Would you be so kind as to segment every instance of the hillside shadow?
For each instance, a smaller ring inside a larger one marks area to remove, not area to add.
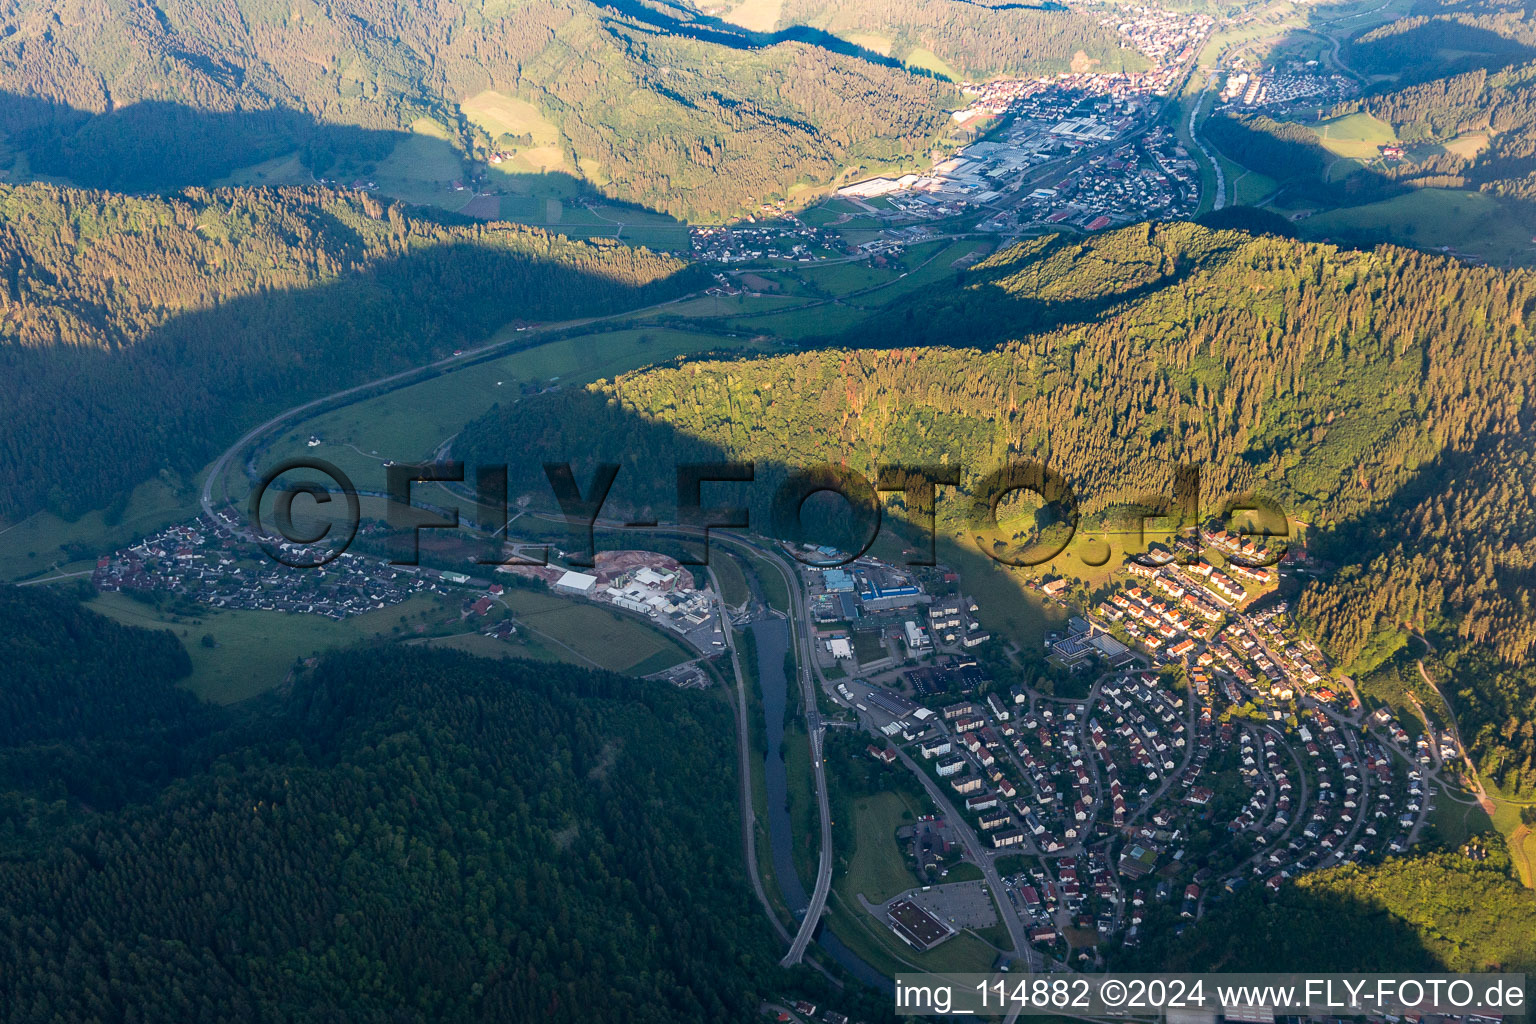
[[[1495,71],[1536,58],[1536,48],[1482,27],[1443,17],[1439,18],[1412,18],[1358,33],[1349,40],[1345,59],[1351,68],[1369,74],[1388,74],[1398,76],[1393,88],[1478,70]]]
[[[1275,180],[1280,188],[1263,201],[1285,205],[1358,206],[1402,196],[1424,187],[1475,189],[1492,178],[1523,176],[1536,170],[1536,159],[1504,156],[1496,168],[1497,146],[1467,157],[1432,148],[1432,143],[1409,132],[1402,139],[1403,152],[1386,153],[1392,138],[1364,150],[1368,157],[1336,155],[1306,124],[1359,110],[1370,111],[1384,96],[1472,72],[1494,73],[1536,59],[1536,46],[1477,23],[1464,11],[1413,15],[1351,31],[1328,16],[1328,8],[1310,9],[1304,25],[1281,35],[1270,51],[1285,54],[1295,48],[1316,52],[1318,39],[1340,41],[1335,54],[1325,44],[1318,55],[1323,73],[1334,69],[1357,83],[1360,93],[1340,101],[1315,101],[1303,95],[1289,102],[1252,108],[1234,104],[1212,114],[1202,130],[1214,147],[1232,161]],[[1422,95],[1399,109],[1428,105],[1432,118],[1456,117],[1467,91],[1483,87],[1479,79],[1450,83],[1444,96]],[[1515,212],[1529,218],[1533,211],[1528,202],[1511,202]],[[1358,240],[1372,245],[1385,239],[1371,236]]]
[[[507,244],[514,235],[478,237],[444,228],[440,242],[416,245],[395,257],[356,243],[355,230],[322,208],[280,206],[271,216],[292,218],[351,270],[337,278],[305,288],[276,288],[176,315],[135,342],[111,350],[70,343],[39,347],[0,346],[0,404],[7,412],[7,436],[27,442],[0,450],[0,476],[9,481],[0,505],[8,518],[47,508],[68,518],[124,498],[133,487],[167,470],[189,477],[247,428],[277,411],[347,386],[428,363],[484,341],[509,321],[555,321],[637,308],[693,290],[706,279],[692,267],[640,284],[657,259],[609,242],[594,246],[560,242],[531,230],[525,243]],[[85,298],[69,314],[90,319],[114,315]],[[248,211],[281,201],[258,191],[244,201]],[[371,208],[378,219],[399,214],[375,202]],[[416,220],[418,232],[433,231],[431,218]],[[613,259],[602,255],[602,245],[615,247]]]
[[[173,190],[193,186],[206,186],[243,168],[298,151],[303,166],[317,178],[346,167],[382,160],[411,133],[322,123],[301,112],[283,109],[224,112],[201,111],[178,103],[146,100],[99,113],[40,98],[0,92],[0,128],[11,151],[23,157],[31,174],[63,178],[82,187],[132,192]],[[446,149],[452,149],[445,140],[436,140]]]
[[[1159,920],[1149,915],[1147,933],[1139,947],[1116,958],[1113,969],[1219,972],[1372,972],[1441,970],[1445,968],[1410,924],[1390,913],[1380,902],[1341,892],[1326,892],[1289,884],[1273,895],[1261,893],[1259,883],[1250,876],[1246,889],[1217,903],[1199,922],[1185,929],[1167,907]]]
[[[759,49],[787,42],[797,42],[883,66],[907,70],[915,74],[924,73],[919,69],[909,68],[899,60],[847,41],[826,31],[807,26],[792,26],[772,32],[752,31],[718,17],[673,4],[665,5],[677,14],[671,17],[657,9],[633,0],[598,0],[598,5],[662,33],[720,45],[740,50]]]
[[[1177,244],[1161,236],[1162,226],[1141,226],[1148,233],[1131,237],[1120,233],[1086,236],[1051,235],[1025,241],[973,267],[954,270],[953,287],[914,292],[897,299],[852,330],[808,337],[801,342],[805,346],[878,347],[921,345],[994,346],[1070,323],[1092,322],[1109,315],[1112,311],[1180,281],[1223,250],[1206,239],[1204,251],[1182,251]]]

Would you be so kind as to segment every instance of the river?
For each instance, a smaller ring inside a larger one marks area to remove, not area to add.
[[[787,798],[787,772],[782,752],[787,714],[789,682],[783,669],[791,638],[786,620],[773,616],[754,621],[751,626],[756,648],[758,677],[761,682],[763,708],[766,722],[765,784],[768,808],[768,825],[775,879],[788,906],[797,916],[802,914],[810,900],[795,869],[792,847],[793,838]],[[892,979],[865,962],[844,944],[823,923],[817,942],[847,971],[861,981],[883,991],[893,991]]]

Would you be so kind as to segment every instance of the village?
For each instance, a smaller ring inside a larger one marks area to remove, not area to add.
[[[502,600],[509,586],[538,587],[567,600],[592,602],[638,618],[678,639],[702,657],[718,655],[724,646],[724,615],[715,592],[699,588],[692,573],[670,556],[648,551],[600,551],[590,572],[547,564],[463,565],[464,571],[427,565],[401,564],[387,554],[342,550],[323,565],[299,569],[254,551],[250,532],[228,511],[172,526],[98,560],[91,579],[97,590],[186,599],[214,609],[316,615],[339,621],[400,604],[420,595],[434,596],[443,606],[457,609],[459,623],[496,640],[509,640],[519,632],[516,617]],[[681,671],[667,676],[678,686],[708,685],[698,671]],[[383,524],[364,524],[359,536],[384,536]],[[301,546],[278,542],[279,555],[311,551]]]
[[[1417,843],[1435,805],[1441,772],[1463,756],[1455,735],[1420,706],[1421,722],[1404,723],[1385,707],[1368,710],[1315,644],[1297,634],[1276,585],[1281,575],[1305,565],[1305,554],[1210,524],[1126,558],[1100,601],[1079,608],[1067,580],[1047,575],[1033,582],[1040,601],[1064,606],[1065,625],[1041,635],[1035,658],[1047,674],[1027,684],[1013,678],[1024,654],[986,628],[990,610],[944,565],[907,567],[865,555],[839,564],[838,551],[772,545],[798,565],[810,655],[831,722],[869,731],[868,755],[892,772],[907,772],[927,789],[933,813],[892,835],[919,886],[866,910],[914,950],[932,949],[968,927],[1010,922],[1025,941],[1011,955],[1037,970],[1112,966],[1117,951],[1175,936],[1216,902],[1250,885],[1274,889],[1302,872],[1399,853]],[[710,686],[709,661],[727,654],[729,614],[719,594],[670,556],[644,550],[598,551],[591,567],[517,563],[469,571],[396,564],[376,553],[346,551],[321,568],[298,572],[251,552],[251,535],[227,512],[176,525],[99,560],[92,580],[100,591],[164,592],[218,608],[276,611],[343,619],[426,595],[457,609],[460,622],[488,637],[509,641],[521,627],[502,601],[509,587],[534,587],[569,601],[598,603],[674,636],[699,656],[654,675],[680,687]],[[985,879],[945,880],[964,861],[979,866]]]
[[[1320,110],[1358,93],[1358,85],[1342,74],[1321,72],[1318,60],[1288,62],[1270,70],[1246,70],[1242,57],[1234,58],[1218,97],[1221,108],[1254,109],[1270,108],[1285,112],[1310,108]]]
[[[1304,563],[1304,553],[1280,557],[1257,539],[1208,525],[1195,535],[1126,559],[1109,598],[1075,613],[1040,642],[1055,688],[997,681],[997,640],[984,626],[988,610],[963,592],[963,581],[946,569],[905,569],[866,557],[835,568],[802,568],[815,639],[816,671],[830,700],[875,737],[867,754],[895,772],[913,772],[927,789],[935,814],[899,831],[896,841],[920,886],[867,910],[916,952],[934,948],[971,926],[986,927],[1011,914],[1030,945],[1019,956],[1033,969],[1104,968],[1120,950],[1174,937],[1215,903],[1251,885],[1277,890],[1284,880],[1309,871],[1401,853],[1418,841],[1434,808],[1439,772],[1462,756],[1455,736],[1425,713],[1415,739],[1387,707],[1367,710],[1314,644],[1297,634],[1275,586],[1278,575]],[[974,862],[997,880],[995,909],[976,906],[975,881],[945,881],[955,863]],[[1037,585],[1045,601],[1068,600],[1066,580],[1047,578]]]
[[[976,229],[1008,235],[1041,225],[1095,231],[1136,221],[1190,215],[1199,205],[1199,177],[1194,157],[1159,120],[1172,91],[1180,85],[1213,24],[1208,16],[1175,14],[1151,8],[1138,8],[1110,24],[1157,63],[1143,72],[1096,70],[962,85],[969,103],[952,115],[958,146],[941,152],[928,173],[867,179],[841,188],[838,197],[857,204],[868,214],[902,220],[948,217],[967,210],[984,215]]]

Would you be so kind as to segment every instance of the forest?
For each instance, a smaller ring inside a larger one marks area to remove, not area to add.
[[[459,109],[465,99],[491,89],[531,104],[558,129],[555,163],[611,197],[703,221],[741,213],[804,184],[825,185],[851,163],[896,161],[924,153],[958,99],[952,88],[899,68],[795,40],[759,47],[739,35],[697,38],[681,20],[627,15],[623,5],[572,0],[398,5],[359,0],[301,7],[265,0],[237,5],[175,0],[157,5],[89,5],[49,28],[48,45],[34,44],[44,6],[30,0],[0,12],[0,126],[23,159],[15,169],[60,176],[77,185],[135,191],[214,183],[237,169],[296,151],[316,175],[335,166],[369,166],[423,124],[469,155],[483,156],[497,143]]]
[[[676,296],[697,286],[699,273],[673,258],[607,241],[577,242],[512,224],[447,223],[359,194],[317,189],[192,189],[171,197],[136,197],[39,185],[0,186],[0,399],[9,423],[0,436],[0,516],[11,518],[43,508],[68,516],[124,500],[132,488],[164,471],[191,475],[252,423],[310,397],[438,358],[485,339],[513,319],[539,320],[608,313]]]
[[[775,946],[744,874],[735,806],[734,729],[726,703],[666,686],[547,664],[482,661],[454,653],[394,648],[337,655],[298,675],[288,693],[239,709],[205,708],[174,685],[187,660],[173,636],[112,625],[62,595],[6,588],[0,591],[4,654],[36,663],[6,687],[0,723],[0,1017],[26,1022],[332,1020],[749,1020],[756,1015],[758,985],[776,983]],[[122,773],[135,785],[114,797],[89,780]]]
[[[941,526],[969,530],[976,522],[966,494],[1008,460],[1036,459],[1066,475],[1086,516],[1170,494],[1176,464],[1200,466],[1205,509],[1249,492],[1262,492],[1308,528],[1317,554],[1339,568],[1301,593],[1297,608],[1320,643],[1348,670],[1363,671],[1390,652],[1375,641],[1409,626],[1460,658],[1452,690],[1470,694],[1457,709],[1478,762],[1495,781],[1517,790],[1536,786],[1536,689],[1529,674],[1536,648],[1529,585],[1536,552],[1530,471],[1532,381],[1536,381],[1536,274],[1495,271],[1386,246],[1369,253],[1179,223],[1141,226],[1087,238],[1028,241],[976,265],[953,286],[916,299],[810,351],[743,361],[691,359],[594,383],[579,412],[569,397],[494,410],[460,434],[454,453],[471,461],[512,462],[515,486],[548,500],[538,460],[573,461],[583,482],[599,460],[624,466],[612,493],[613,504],[670,513],[673,465],[680,461],[756,460],[755,523],[770,522],[764,503],[789,470],[831,462],[874,478],[878,465],[959,465],[961,488],[938,506]]]
[[[1147,60],[1134,49],[1123,47],[1112,27],[1101,26],[1092,15],[1051,3],[958,3],[944,0],[791,0],[780,7],[774,28],[783,34],[803,26],[821,30],[847,41],[877,48],[877,52],[898,57],[912,65],[924,59],[913,50],[926,50],[955,73],[969,79],[1080,70],[1085,62],[1096,64],[1098,70],[1142,70]]]
[[[1536,899],[1510,877],[1508,860],[1476,862],[1451,851],[1391,859],[1372,866],[1348,865],[1299,877],[1268,896],[1255,884],[1216,904],[1193,926],[1174,937],[1179,920],[1170,909],[1148,919],[1146,940],[1140,948],[1117,957],[1116,969],[1241,972],[1245,971],[1392,972],[1423,970],[1530,972],[1536,965],[1536,948],[1529,939],[1536,931]]]
[[[1536,61],[1491,71],[1478,67],[1463,73],[1364,96],[1334,107],[1330,117],[1363,111],[1388,124],[1405,143],[1440,144],[1463,136],[1487,138],[1487,146],[1469,155],[1446,148],[1389,172],[1394,179],[1427,184],[1453,184],[1519,199],[1536,199]]]

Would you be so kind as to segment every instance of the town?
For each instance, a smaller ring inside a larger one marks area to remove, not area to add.
[[[736,539],[794,582],[801,595],[784,609],[806,640],[801,657],[818,693],[816,727],[862,730],[866,755],[921,787],[929,813],[888,837],[917,884],[864,910],[906,947],[918,953],[945,944],[968,927],[1005,927],[1013,942],[991,967],[1039,970],[1104,969],[1126,950],[1176,935],[1216,903],[1250,885],[1273,889],[1303,872],[1400,853],[1419,842],[1438,797],[1465,756],[1455,730],[1416,702],[1417,720],[1402,722],[1388,706],[1365,707],[1352,685],[1296,627],[1278,585],[1285,576],[1309,568],[1304,545],[1232,531],[1214,520],[1129,553],[1089,605],[1065,578],[1047,572],[1029,581],[1033,599],[1061,616],[1032,653],[987,627],[990,610],[947,565],[913,566],[763,538]],[[452,568],[394,564],[376,551],[382,524],[364,523],[362,551],[346,551],[318,570],[296,571],[252,550],[256,539],[229,507],[172,527],[99,560],[92,578],[98,590],[169,594],[217,608],[259,609],[344,619],[427,595],[458,612],[458,621],[492,639],[512,641],[522,625],[503,602],[509,587],[534,587],[567,601],[599,604],[679,639],[696,657],[653,675],[680,687],[706,687],[725,677],[736,656],[730,632],[774,612],[760,597],[735,607],[674,557],[641,548],[598,551],[589,568],[542,563]],[[981,875],[949,880],[962,863]],[[522,554],[528,542],[507,541],[506,554]]]
[[[1110,23],[1156,63],[1147,72],[1077,71],[1025,79],[1005,79],[962,85],[969,104],[952,115],[956,147],[941,149],[929,173],[867,179],[839,189],[838,197],[894,224],[972,212],[983,215],[976,229],[1013,236],[1033,227],[1064,227],[1093,231],[1141,220],[1185,216],[1199,207],[1199,176],[1193,156],[1159,120],[1171,95],[1182,84],[1214,23],[1208,15],[1179,15],[1143,6]]]
[[[904,570],[866,557],[840,567],[801,569],[816,640],[815,672],[836,712],[872,734],[867,756],[921,781],[933,813],[896,836],[918,886],[868,910],[915,952],[930,950],[969,928],[1002,924],[1024,940],[992,966],[1004,969],[1016,958],[1033,970],[1105,968],[1121,950],[1175,935],[1217,902],[1252,884],[1273,890],[1298,873],[1400,853],[1420,840],[1447,767],[1454,773],[1462,748],[1453,732],[1421,709],[1414,736],[1385,706],[1369,712],[1313,643],[1298,634],[1275,588],[1278,576],[1306,562],[1300,551],[1278,558],[1261,543],[1210,524],[1193,536],[1127,559],[1110,598],[1069,615],[1066,628],[1041,638],[1043,651],[1058,683],[1052,691],[997,679],[999,641],[985,628],[986,609],[964,593],[961,579],[949,570]],[[1066,598],[1067,580],[1048,577],[1035,584],[1046,601]],[[979,866],[985,881],[944,881],[956,863]],[[996,899],[976,901],[977,886]]]

